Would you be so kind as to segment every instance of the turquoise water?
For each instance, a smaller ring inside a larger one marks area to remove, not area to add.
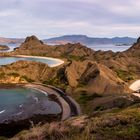
[[[58,64],[58,61],[56,60],[47,59],[45,58],[46,59],[40,58],[31,58],[33,57],[28,58],[16,57],[0,57],[0,65],[5,65],[10,64],[17,61],[22,60],[32,61],[37,62],[41,62],[49,65],[50,66]]]
[[[6,120],[12,119],[18,117],[22,118],[24,115],[24,118],[28,118],[36,114],[41,114],[45,115],[50,114],[57,114],[61,113],[61,108],[56,102],[52,101],[43,93],[39,91],[33,89],[19,88],[14,88],[12,89],[0,89],[0,122]]]

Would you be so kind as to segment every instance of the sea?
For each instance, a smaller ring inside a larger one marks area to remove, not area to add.
[[[126,50],[130,48],[132,46],[130,45],[122,45],[118,46],[114,44],[92,44],[94,45],[90,45],[86,46],[96,51],[100,50],[105,51],[109,51],[110,50],[114,52],[121,52]]]
[[[132,46],[130,45],[122,45],[118,46],[114,44],[89,44],[91,45],[86,45],[87,47],[92,49],[96,51],[100,50],[105,51],[109,51],[110,50],[114,52],[121,52],[126,50]],[[19,44],[3,44],[1,45],[5,45],[9,46],[10,50],[8,50],[8,52],[11,51],[15,50],[13,49],[18,47],[21,45]]]

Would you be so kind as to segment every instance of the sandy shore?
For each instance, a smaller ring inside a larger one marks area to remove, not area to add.
[[[129,88],[133,90],[135,92],[131,93],[135,96],[139,97],[140,99],[140,93],[137,92],[140,91],[140,80],[138,80],[136,81],[129,86]]]
[[[64,101],[66,100],[62,98],[64,97],[62,97],[55,91],[50,88],[39,85],[33,84],[25,84],[24,87],[29,88],[35,88],[41,91],[46,92],[46,94],[51,95],[55,95],[58,99],[61,104],[62,109],[62,113],[61,120],[65,120],[69,118],[71,115],[71,109],[68,103],[66,102],[68,101]]]
[[[57,61],[57,64],[51,64],[50,67],[55,67],[63,64],[65,62],[63,60],[56,58],[48,57],[34,56],[20,55],[15,55],[12,57],[16,57],[29,58],[33,58],[44,59]]]
[[[133,90],[133,91],[137,91],[140,90],[140,80],[138,80],[136,81],[129,86],[129,88]]]

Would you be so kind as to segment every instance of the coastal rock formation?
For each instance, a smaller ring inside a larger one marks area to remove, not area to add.
[[[23,83],[28,82],[39,81],[40,77],[40,73],[41,73],[44,67],[48,67],[49,70],[49,68],[46,64],[35,62],[28,61],[24,61],[20,60],[21,61],[18,61],[14,63],[4,66],[3,65],[0,69],[0,83]]]
[[[36,37],[34,36],[30,36],[32,37],[27,37],[25,40],[25,42],[21,44],[21,46],[14,51],[13,54],[21,54],[32,55],[43,56],[60,57],[64,57],[62,58],[68,57],[72,58],[73,57],[78,58],[76,59],[83,57],[92,55],[93,51],[93,50],[90,49],[80,44],[81,43],[71,44],[69,43],[65,45],[61,45],[51,46],[45,44]]]
[[[5,51],[10,49],[8,46],[4,45],[0,45],[0,51]]]
[[[132,47],[131,47],[127,50],[125,52],[130,58],[130,56],[133,57],[138,57],[139,59],[140,49],[140,38],[138,38],[136,43],[133,44]]]

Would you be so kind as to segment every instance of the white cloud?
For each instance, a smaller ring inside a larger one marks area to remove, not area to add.
[[[86,34],[92,36],[118,36],[116,35],[125,36],[137,36],[140,31],[139,23],[140,23],[139,15],[140,11],[140,1],[128,0],[126,1],[118,0],[63,0],[0,0],[0,16],[1,20],[0,24],[1,30],[0,35],[3,36],[16,37],[20,37],[32,34],[36,34],[44,38],[51,35],[74,34]]]

